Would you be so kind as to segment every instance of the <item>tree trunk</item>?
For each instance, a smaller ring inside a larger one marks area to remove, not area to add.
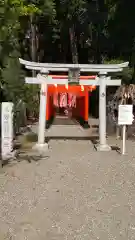
[[[31,58],[34,63],[36,60],[36,33],[35,24],[33,22],[33,15],[30,16],[30,21],[31,35]],[[32,76],[35,77],[35,72],[36,71],[32,70]]]
[[[77,46],[75,32],[74,25],[72,25],[69,29],[70,42],[71,48],[72,57],[72,61],[74,64],[78,64],[78,55]]]

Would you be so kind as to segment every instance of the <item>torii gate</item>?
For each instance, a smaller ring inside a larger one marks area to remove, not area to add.
[[[107,151],[111,150],[110,146],[107,144],[106,137],[106,86],[121,86],[121,79],[111,79],[107,74],[115,72],[115,73],[123,71],[123,68],[127,67],[129,63],[125,62],[120,64],[65,64],[45,63],[41,63],[26,61],[22,59],[19,59],[20,63],[24,65],[28,69],[37,71],[41,72],[35,77],[26,77],[24,82],[31,84],[41,84],[40,97],[40,104],[39,119],[38,142],[35,147],[39,150],[44,150],[48,149],[48,145],[45,141],[45,133],[46,113],[47,91],[47,85],[50,84],[67,85],[73,82],[78,85],[78,84],[86,86],[87,85],[95,85],[99,86],[99,144],[95,147],[99,151]],[[55,79],[49,76],[49,71],[66,72],[71,72],[74,76],[76,75],[77,77],[62,79]],[[99,76],[94,80],[88,80],[90,79],[81,80],[79,76],[80,72],[95,72]]]

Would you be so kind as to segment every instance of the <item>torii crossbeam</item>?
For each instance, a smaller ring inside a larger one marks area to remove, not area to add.
[[[49,147],[45,141],[45,128],[46,110],[47,88],[47,84],[51,84],[66,85],[71,83],[72,79],[65,78],[65,79],[52,78],[49,76],[49,71],[54,72],[66,72],[78,71],[78,73],[83,72],[94,72],[98,75],[95,80],[86,79],[82,81],[79,77],[73,80],[74,84],[87,85],[95,85],[99,86],[99,144],[95,147],[99,151],[108,151],[111,149],[106,140],[106,86],[121,86],[121,79],[111,79],[107,74],[115,72],[117,73],[123,71],[123,68],[127,67],[129,63],[125,62],[120,64],[66,64],[44,63],[38,63],[34,62],[26,61],[22,59],[19,59],[21,64],[25,65],[25,68],[32,70],[39,71],[39,72],[35,78],[29,77],[25,77],[25,82],[31,84],[41,84],[40,99],[40,106],[39,121],[38,142],[36,146],[39,150],[40,148],[44,150]]]

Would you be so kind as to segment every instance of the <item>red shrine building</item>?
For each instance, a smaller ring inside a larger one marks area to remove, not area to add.
[[[84,128],[89,128],[88,120],[89,114],[89,95],[92,91],[96,89],[96,86],[70,85],[59,85],[55,84],[51,85],[48,84],[47,95],[47,99],[46,120],[46,128],[48,128],[57,114],[67,116],[67,117],[76,119]],[[53,78],[58,79],[64,79],[69,77],[66,75],[48,75]],[[96,76],[80,76],[80,79],[83,80],[88,79],[86,80],[91,80],[96,78]]]

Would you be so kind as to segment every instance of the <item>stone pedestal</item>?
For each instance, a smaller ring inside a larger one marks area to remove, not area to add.
[[[103,145],[99,144],[95,146],[95,147],[97,151],[101,151],[104,152],[102,151],[106,152],[111,150],[111,147],[107,144]]]
[[[33,148],[34,151],[38,151],[40,153],[46,153],[46,151],[47,151],[49,147],[48,148],[48,143],[40,144],[38,143],[34,145]]]

